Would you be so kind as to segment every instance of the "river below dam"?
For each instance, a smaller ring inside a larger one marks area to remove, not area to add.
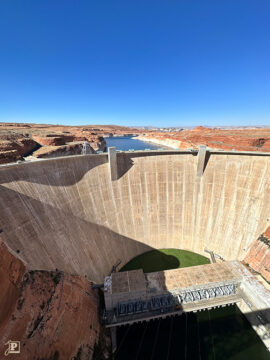
[[[162,149],[166,150],[171,148],[161,145],[156,144],[149,142],[145,142],[137,139],[132,136],[121,136],[117,137],[109,137],[105,138],[107,144],[107,148],[115,146],[117,150],[127,151],[132,149],[135,150],[142,150],[149,149],[151,150]]]

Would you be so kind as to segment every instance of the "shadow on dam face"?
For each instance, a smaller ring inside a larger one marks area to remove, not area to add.
[[[36,162],[30,162],[18,164],[11,164],[5,165],[1,168],[0,179],[0,184],[14,182],[24,182],[40,184],[53,186],[57,187],[62,186],[72,186],[79,182],[87,173],[96,167],[108,163],[108,159],[107,154],[101,154],[99,155],[83,155],[71,156],[60,158],[52,158],[40,160]],[[9,173],[9,169],[13,169],[13,177],[4,176]],[[75,165],[75,169],[72,165],[70,168],[70,164]],[[76,158],[76,164],[73,162]]]
[[[130,153],[118,153],[117,155],[117,159],[118,179],[119,179],[123,176],[133,167],[135,163],[135,159],[137,159],[147,156],[149,158],[158,156],[156,152],[148,152],[142,151],[144,152]],[[179,153],[178,152],[170,151],[168,152],[164,151],[163,150],[162,155],[166,156],[166,154],[171,156],[174,155],[178,155]],[[197,154],[195,153],[190,153],[189,151],[185,153],[188,154],[192,156],[197,156]],[[206,165],[209,159],[210,155],[208,152],[206,161]]]
[[[50,184],[50,186],[72,186],[79,182],[87,173],[97,167],[108,163],[108,157],[107,152],[103,154],[77,155],[58,158],[53,158],[43,159],[36,162],[30,162],[18,164],[5,164],[1,169],[0,184],[4,183],[25,181],[25,182],[41,184]],[[143,158],[145,157],[149,158],[157,156],[156,152],[149,153],[145,152],[131,153],[118,153],[117,157],[118,177],[119,179],[123,176],[133,167],[135,159]],[[167,153],[163,151],[163,156],[169,154],[170,156],[179,154],[176,152],[171,151]],[[4,176],[9,173],[9,169],[13,169],[13,177]],[[206,165],[210,157],[210,154],[207,154],[206,159]],[[195,156],[197,155],[194,153],[186,152],[190,155]]]
[[[87,221],[67,210],[65,211],[56,207],[37,200],[0,186],[0,197],[8,204],[14,201],[13,216],[7,223],[4,212],[0,219],[1,237],[12,251],[18,257],[26,264],[29,269],[48,270],[53,270],[58,269],[73,274],[86,276],[90,279],[97,282],[102,282],[105,276],[109,274],[113,266],[120,259],[123,265],[137,254],[154,249],[152,247],[121,235],[111,230],[104,226]],[[22,231],[10,236],[8,224],[12,226],[12,218],[16,227],[19,220],[19,227]],[[44,225],[40,220],[41,216],[45,220]],[[28,217],[29,209],[32,216]]]

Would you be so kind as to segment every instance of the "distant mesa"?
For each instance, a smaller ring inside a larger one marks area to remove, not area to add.
[[[198,126],[194,128],[193,131],[208,131],[211,129],[203,126]]]

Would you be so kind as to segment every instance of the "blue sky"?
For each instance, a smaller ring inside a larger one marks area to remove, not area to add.
[[[62,0],[1,0],[0,5],[0,121],[8,121],[67,124],[71,125],[102,124],[172,126],[215,125],[270,125],[270,0],[264,0],[122,0]]]

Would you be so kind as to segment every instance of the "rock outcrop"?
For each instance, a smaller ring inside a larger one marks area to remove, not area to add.
[[[257,272],[261,274],[269,283],[270,281],[270,227],[268,227],[268,228],[254,243],[251,247],[246,257],[245,258],[245,262],[253,269]]]
[[[33,153],[34,158],[49,158],[63,156],[74,155],[78,155],[82,153],[82,146],[83,146],[82,142],[80,143],[71,143],[67,145],[57,146],[43,146]],[[91,153],[95,153],[95,151],[90,145]]]
[[[61,135],[62,134],[57,135],[53,134],[48,134],[45,136],[38,136],[34,134],[32,135],[33,139],[41,145],[44,146],[57,146],[64,145],[68,142],[73,142],[75,138],[75,136]]]
[[[133,130],[132,134],[139,134],[141,130],[111,125],[112,126],[99,126],[95,125],[89,126],[68,126],[29,124],[5,123],[0,123],[0,164],[15,162],[19,160],[23,161],[26,156],[31,155],[31,160],[42,157],[46,158],[50,157],[81,154],[80,149],[84,141],[88,141],[93,151],[106,151],[106,145],[105,136],[113,136],[130,134]]]
[[[4,354],[7,348],[6,343],[10,340],[20,341],[20,360],[37,359],[92,359],[94,352],[97,352],[100,335],[102,331],[98,315],[98,296],[91,288],[88,280],[79,276],[74,276],[58,271],[28,271],[23,263],[9,252],[5,244],[0,239],[0,284],[1,288],[0,297],[0,354]]]
[[[0,135],[0,164],[2,164],[11,162],[15,162],[19,160],[23,160],[23,157],[27,155],[36,149],[38,149],[40,145],[33,139],[25,135],[21,134],[13,134],[9,135],[9,134],[4,135],[4,134]]]

